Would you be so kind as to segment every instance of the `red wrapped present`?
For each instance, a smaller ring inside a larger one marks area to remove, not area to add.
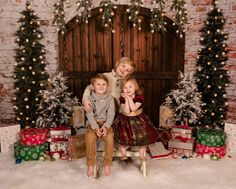
[[[29,129],[24,129],[19,132],[20,143],[23,145],[27,145],[29,146],[34,145],[38,145],[42,144],[46,142],[48,138],[48,130],[43,128],[27,128]]]
[[[226,145],[218,147],[216,147],[206,146],[201,144],[197,144],[196,147],[196,153],[199,155],[203,156],[205,154],[209,154],[210,156],[215,154],[216,155],[220,158],[224,157],[226,153]]]
[[[67,138],[71,136],[71,129],[67,127],[62,126],[60,127],[54,128],[50,128],[50,138]]]
[[[54,153],[56,153],[60,154],[60,157],[62,157],[62,155],[68,155],[68,139],[64,138],[55,138],[51,140],[50,143],[50,154],[52,157]]]
[[[171,134],[172,138],[181,137],[183,139],[191,139],[192,135],[192,128],[186,125],[175,125],[177,126],[173,126],[171,132]]]

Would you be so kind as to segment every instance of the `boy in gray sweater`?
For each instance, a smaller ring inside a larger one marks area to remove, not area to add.
[[[102,74],[98,74],[91,79],[91,83],[94,89],[94,90],[88,98],[92,106],[93,111],[85,113],[87,117],[86,144],[87,165],[88,167],[87,172],[87,176],[90,177],[94,175],[94,171],[97,170],[96,163],[96,139],[100,139],[104,140],[105,144],[105,148],[104,165],[103,172],[105,176],[109,176],[111,173],[111,167],[113,155],[114,134],[111,126],[113,122],[115,114],[115,106],[114,99],[108,92],[108,78]]]

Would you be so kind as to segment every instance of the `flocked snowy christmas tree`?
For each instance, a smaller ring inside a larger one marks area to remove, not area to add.
[[[37,120],[37,127],[51,128],[52,127],[67,126],[69,119],[72,115],[73,111],[73,106],[77,105],[78,101],[76,97],[73,98],[71,97],[72,93],[68,92],[67,79],[68,78],[65,78],[61,72],[59,73],[51,76],[48,80],[48,85],[46,90],[42,91],[41,96],[42,94],[42,99],[40,103],[39,112],[39,116]]]
[[[201,95],[198,91],[197,93],[197,88],[193,74],[194,73],[188,73],[182,74],[184,73],[180,72],[178,81],[177,85],[177,89],[173,90],[170,90],[172,91],[165,96],[167,96],[165,100],[164,105],[168,107],[173,110],[174,115],[171,119],[174,123],[177,122],[181,122],[181,124],[195,124],[198,118],[202,113],[202,109],[200,108],[204,105],[203,104],[200,97]]]
[[[26,4],[26,9],[21,12],[22,15],[18,22],[19,22],[20,26],[16,33],[16,42],[18,46],[15,50],[16,53],[15,58],[16,63],[14,73],[14,87],[15,89],[13,101],[16,119],[20,124],[22,128],[31,127],[35,127],[36,123],[38,108],[40,100],[39,94],[41,90],[45,89],[45,82],[48,78],[48,75],[45,69],[45,53],[44,46],[39,42],[42,38],[42,33],[39,28],[40,26],[39,18],[31,7],[29,1]]]
[[[207,18],[201,31],[201,35],[200,44],[204,47],[201,49],[199,49],[197,61],[197,65],[198,69],[196,73],[197,83],[198,89],[202,94],[202,100],[205,104],[204,109],[205,114],[201,116],[199,120],[199,125],[203,127],[209,127],[214,128],[218,126],[219,127],[223,128],[227,113],[227,107],[226,88],[229,82],[229,77],[226,70],[224,68],[228,59],[227,54],[228,53],[227,46],[225,42],[228,38],[228,34],[223,31],[224,26],[226,19],[224,18],[222,10],[217,7],[217,1],[213,1],[211,11],[207,14]]]

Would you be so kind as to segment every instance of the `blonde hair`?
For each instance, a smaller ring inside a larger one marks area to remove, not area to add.
[[[122,63],[125,64],[129,64],[133,69],[131,73],[129,74],[132,74],[134,70],[135,66],[135,64],[133,60],[131,58],[127,57],[121,57],[119,61],[116,62],[116,65],[115,70],[117,66]]]
[[[135,94],[141,95],[143,92],[136,79],[132,76],[129,76],[125,77],[125,78],[121,80],[120,84],[121,90],[123,93],[123,89],[125,84],[130,81],[134,83],[135,87]]]
[[[90,81],[92,85],[93,85],[96,80],[99,79],[104,80],[108,85],[109,83],[107,76],[106,76],[103,74],[96,74],[96,75],[92,77]]]

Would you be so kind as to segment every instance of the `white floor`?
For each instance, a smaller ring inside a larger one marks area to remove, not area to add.
[[[124,189],[128,188],[135,189],[236,189],[236,154],[232,154],[231,157],[226,156],[225,158],[217,161],[201,159],[202,158],[182,159],[171,159],[153,160],[149,158],[147,162],[148,172],[148,178],[143,178],[138,168],[139,161],[134,159],[133,164],[123,167],[118,160],[114,160],[112,168],[112,175],[108,177],[102,175],[97,179],[91,179],[86,177],[86,162],[85,158],[74,160],[71,162],[60,160],[52,162],[48,160],[46,161],[39,161],[23,162],[19,164],[15,164],[15,160],[11,154],[0,154],[0,189],[92,189],[96,188],[101,189]]]

